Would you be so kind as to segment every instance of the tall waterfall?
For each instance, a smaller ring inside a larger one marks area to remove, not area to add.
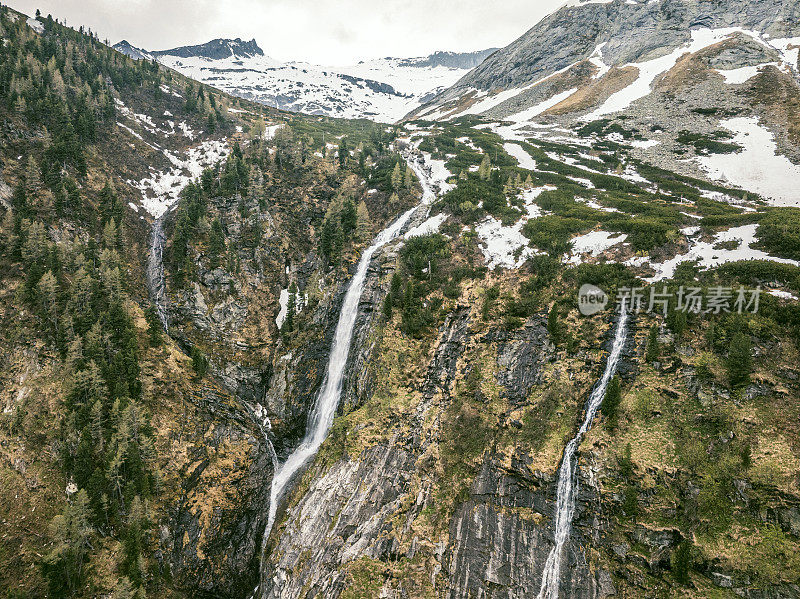
[[[626,341],[628,312],[623,301],[611,352],[608,357],[604,373],[588,400],[584,420],[576,435],[568,443],[565,448],[558,477],[555,528],[555,543],[549,554],[545,564],[540,590],[536,599],[558,599],[562,556],[564,547],[570,535],[574,512],[577,480],[576,471],[576,452],[585,434],[589,429],[602,402],[608,385],[616,371],[621,353]]]
[[[423,189],[423,196],[420,204],[404,213],[379,234],[362,255],[358,263],[355,274],[350,282],[339,314],[339,318],[329,356],[326,374],[307,424],[306,433],[300,444],[277,470],[272,480],[269,515],[263,539],[265,546],[275,520],[278,504],[292,478],[317,452],[330,431],[339,402],[360,301],[365,283],[367,271],[373,255],[379,248],[397,238],[413,214],[419,209],[430,204],[435,197],[422,164],[417,160],[406,158],[418,177]]]
[[[154,221],[152,227],[148,260],[147,277],[148,286],[156,311],[165,331],[168,331],[168,321],[166,305],[166,291],[163,261],[163,250],[165,242],[165,235],[163,229],[163,221],[166,213]]]

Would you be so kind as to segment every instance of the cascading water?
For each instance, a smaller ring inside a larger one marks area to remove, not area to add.
[[[568,443],[565,448],[558,478],[555,526],[555,543],[549,554],[545,564],[540,590],[536,599],[558,599],[561,564],[563,549],[570,535],[572,520],[574,513],[577,481],[576,472],[576,453],[585,434],[589,429],[601,404],[610,381],[616,372],[620,356],[626,340],[628,312],[623,301],[611,351],[608,357],[604,373],[588,400],[584,420],[577,434]]]
[[[163,229],[164,214],[155,220],[152,227],[148,260],[147,277],[149,290],[158,316],[162,324],[165,331],[168,331],[168,320],[166,306],[166,292],[163,261],[163,250],[165,242],[165,235]]]
[[[299,470],[316,454],[329,432],[338,406],[360,300],[362,295],[368,268],[373,255],[379,248],[395,239],[417,210],[430,204],[435,196],[422,165],[418,160],[407,157],[407,161],[418,177],[423,189],[423,196],[420,204],[404,213],[379,234],[362,255],[358,263],[355,274],[349,284],[340,312],[328,361],[326,375],[309,418],[305,435],[300,444],[277,470],[272,481],[268,520],[263,539],[262,555],[274,523],[279,502],[288,484]],[[261,572],[263,577],[264,571],[262,563]]]

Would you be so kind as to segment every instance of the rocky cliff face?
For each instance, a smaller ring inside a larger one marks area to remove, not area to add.
[[[404,406],[375,413],[376,395],[383,395],[385,383],[362,382],[384,371],[382,352],[388,351],[382,325],[365,315],[359,337],[376,340],[360,344],[343,408],[343,426],[335,428],[315,464],[308,469],[289,502],[282,523],[273,531],[267,563],[265,597],[294,597],[309,593],[334,596],[354,587],[369,596],[526,597],[538,587],[542,566],[553,543],[551,526],[556,477],[538,470],[524,451],[508,456],[490,449],[475,462],[475,478],[454,500],[453,511],[438,515],[443,492],[437,479],[445,477],[436,465],[444,451],[446,419],[453,417],[453,393],[457,393],[465,373],[476,367],[477,353],[492,347],[502,402],[509,407],[525,403],[532,389],[552,376],[546,365],[555,357],[540,319],[511,334],[494,329],[480,333],[470,309],[464,304],[446,319],[433,346],[414,358],[422,362],[404,388],[388,399]],[[598,543],[609,526],[592,465],[581,472],[579,504],[563,587],[570,597],[605,597],[615,592],[610,573],[583,549],[590,543]],[[360,411],[379,417],[381,433],[368,433],[360,440],[359,428],[373,428],[361,419]],[[384,293],[373,283],[363,297],[367,315]],[[372,271],[388,273],[395,253],[389,248]],[[490,448],[497,443],[494,430],[478,440]],[[368,355],[374,363],[365,369]]]
[[[459,509],[450,522],[450,540],[445,557],[445,567],[449,580],[448,597],[457,598],[476,596],[499,598],[531,597],[538,592],[544,565],[552,546],[554,533],[552,522],[556,481],[554,477],[543,473],[530,471],[522,459],[507,469],[488,456],[470,490],[470,497]],[[591,465],[585,465],[579,477],[579,491],[573,530],[562,567],[561,597],[597,598],[615,595],[615,588],[608,570],[587,547],[599,544],[608,527],[607,515],[599,497],[599,490],[592,477]]]
[[[695,0],[660,0],[656,2],[627,2],[623,0],[614,0],[606,3],[573,2],[551,14],[510,45],[496,52],[433,102],[441,103],[460,96],[470,89],[489,91],[516,88],[538,81],[591,58],[602,43],[602,62],[611,66],[637,62],[662,56],[690,41],[692,29],[739,28],[757,32],[765,38],[788,38],[798,35],[800,24],[800,10],[796,4],[777,0],[704,2]]]
[[[178,586],[187,590],[191,596],[244,597],[257,585],[262,536],[269,510],[269,487],[273,472],[273,452],[256,420],[249,417],[247,408],[219,390],[207,387],[194,400],[192,407],[193,414],[185,420],[186,457],[169,469],[176,479],[167,521],[162,524],[159,531],[161,550]]]

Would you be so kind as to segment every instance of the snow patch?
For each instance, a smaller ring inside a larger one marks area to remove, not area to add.
[[[566,177],[571,180],[589,189],[594,189],[595,187],[591,180],[580,177],[571,176],[567,175]],[[601,205],[594,203],[598,206]]]
[[[727,154],[714,154],[696,157],[700,165],[712,178],[727,181],[732,184],[760,194],[771,200],[772,205],[781,206],[800,206],[800,187],[797,183],[800,178],[800,165],[795,165],[784,156],[779,154],[773,135],[770,131],[759,125],[756,117],[737,117],[721,121],[721,125],[735,134],[732,141],[744,148],[742,152]]]
[[[581,255],[586,254],[596,257],[612,247],[621,243],[627,238],[627,234],[613,233],[606,231],[600,230],[595,231],[573,238],[571,241],[573,247],[571,254],[566,261],[567,263],[577,265],[581,264],[582,260]]]
[[[181,158],[166,150],[162,151],[166,157],[174,166],[166,171],[156,172],[138,182],[128,181],[132,186],[138,188],[142,195],[142,207],[153,216],[157,218],[164,214],[168,209],[178,201],[181,192],[187,183],[199,177],[204,169],[213,165],[226,157],[229,152],[225,141],[208,140],[195,147],[188,150],[185,157]]]
[[[447,219],[447,214],[441,213],[434,216],[430,217],[422,223],[410,229],[405,233],[404,238],[407,239],[414,237],[422,236],[437,232],[442,223]]]
[[[636,148],[647,149],[658,145],[662,142],[655,140],[635,140],[631,142],[631,146]]]
[[[587,206],[594,209],[612,213],[615,212],[620,212],[620,210],[616,208],[612,207],[608,207],[600,204],[594,200],[586,200],[585,202]],[[579,201],[582,200],[579,198],[575,198]]]
[[[589,62],[598,67],[598,72],[593,75],[592,79],[598,79],[602,77],[610,70],[610,66],[603,62],[602,51],[607,42],[603,42],[597,46],[589,58]]]
[[[441,193],[443,194],[456,187],[454,184],[447,183],[447,179],[454,175],[446,168],[444,160],[437,159],[433,159],[429,153],[423,152],[425,163],[430,167],[431,173],[431,182],[438,185]]]
[[[281,123],[279,124],[269,125],[265,127],[263,138],[266,140],[270,140],[274,138],[277,131],[285,125]]]
[[[279,313],[276,318],[276,322],[278,329],[281,329],[284,323],[288,313],[289,291],[288,289],[281,289],[279,297],[279,302],[280,308]]]
[[[678,265],[684,262],[698,260],[700,268],[704,269],[718,266],[725,263],[743,260],[767,260],[787,264],[800,265],[797,261],[772,256],[760,250],[750,247],[756,240],[757,223],[736,227],[717,233],[711,242],[695,241],[686,254],[679,255],[663,263],[650,265],[656,270],[656,275],[645,280],[651,283],[667,279],[673,276]],[[715,248],[719,243],[738,241],[738,246],[734,249]]]
[[[502,148],[510,155],[516,159],[520,167],[529,170],[536,170],[536,162],[524,148],[518,144],[514,143],[505,143]]]
[[[530,120],[535,117],[538,116],[572,95],[577,91],[577,88],[572,88],[554,95],[550,98],[535,105],[525,110],[510,116],[505,120],[508,120],[520,124]]]
[[[43,23],[34,18],[28,18],[26,22],[35,32],[41,35],[44,34],[45,29]]]
[[[743,84],[751,78],[757,75],[762,67],[773,65],[778,67],[778,63],[766,63],[764,64],[724,70],[716,69],[716,72],[723,76],[726,84]]]
[[[760,34],[736,27],[728,28],[712,29],[706,28],[692,30],[690,42],[661,57],[646,61],[626,64],[622,67],[635,67],[638,71],[638,77],[633,83],[613,94],[598,108],[583,118],[588,121],[594,120],[606,115],[625,110],[634,102],[650,94],[652,85],[656,78],[673,68],[679,59],[686,53],[695,53],[707,47],[719,42],[736,33],[745,33],[760,41]]]
[[[555,189],[551,186],[528,189],[522,192],[526,213],[518,222],[510,226],[505,226],[496,218],[489,216],[475,227],[476,232],[480,240],[480,248],[489,269],[493,270],[498,267],[510,269],[518,268],[530,257],[538,253],[528,245],[529,241],[522,233],[522,228],[528,220],[541,216],[542,212],[539,206],[534,203],[535,198],[547,189]]]
[[[798,71],[798,59],[800,56],[800,36],[788,38],[780,38],[769,40],[765,43],[779,51],[783,60],[785,66],[790,70]]]
[[[789,292],[781,290],[773,289],[768,292],[769,294],[782,299],[793,300],[798,300],[797,296]]]

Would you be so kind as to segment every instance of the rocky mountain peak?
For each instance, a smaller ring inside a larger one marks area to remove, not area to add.
[[[150,60],[154,57],[146,51],[133,45],[126,40],[122,40],[112,47],[122,53],[136,60],[145,59]]]
[[[415,58],[400,59],[400,64],[404,66],[411,66],[420,68],[431,67],[431,68],[440,66],[452,69],[470,69],[474,68],[483,62],[483,60],[499,48],[488,48],[488,49],[470,52],[437,51],[425,57]]]
[[[179,47],[167,50],[152,52],[156,56],[175,56],[183,58],[199,57],[214,60],[228,58],[232,56],[240,58],[250,58],[264,55],[263,51],[258,45],[255,39],[244,41],[240,38],[231,39],[219,38],[203,44]]]

